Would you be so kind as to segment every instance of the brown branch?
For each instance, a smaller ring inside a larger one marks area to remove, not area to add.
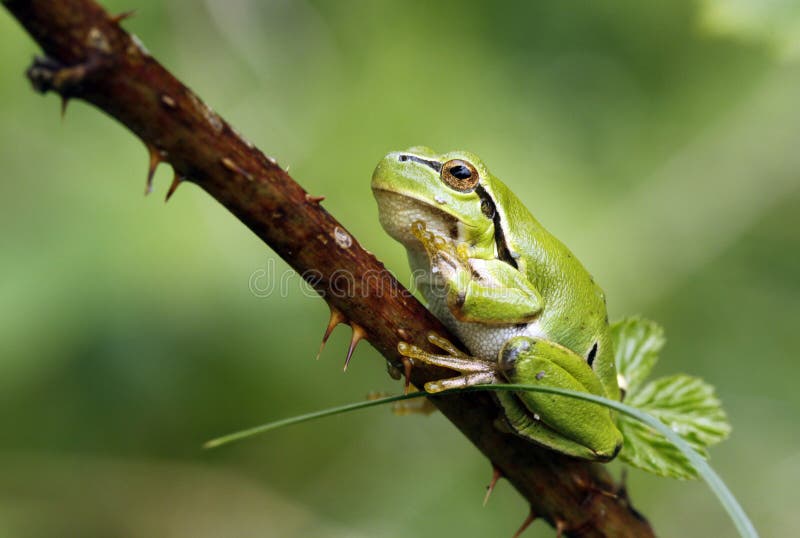
[[[49,58],[35,61],[27,74],[38,91],[56,91],[65,101],[76,97],[91,103],[122,123],[144,141],[151,154],[151,174],[158,162],[168,162],[176,173],[171,192],[184,180],[193,181],[221,203],[310,282],[332,307],[332,311],[366,339],[395,366],[400,365],[396,346],[399,340],[411,340],[426,348],[425,335],[431,330],[447,336],[447,331],[325,209],[270,158],[242,138],[191,91],[150,56],[137,39],[120,28],[121,17],[110,16],[92,0],[4,0],[4,4],[41,46]],[[490,395],[477,393],[431,398],[438,408],[473,442],[531,505],[532,512],[567,534],[596,537],[646,537],[654,535],[648,523],[630,506],[626,495],[613,495],[620,490],[601,465],[571,459],[541,448],[493,427],[498,410]],[[447,373],[438,369],[414,367],[410,380],[417,386]],[[405,466],[413,467],[412,455],[402,456]],[[346,280],[336,275],[352,275]]]

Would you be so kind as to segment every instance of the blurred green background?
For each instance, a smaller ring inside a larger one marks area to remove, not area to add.
[[[409,275],[403,250],[381,233],[369,185],[371,170],[385,152],[417,144],[473,150],[516,191],[543,223],[575,251],[607,291],[612,318],[640,312],[664,324],[669,341],[655,374],[687,372],[714,382],[734,425],[733,437],[712,451],[712,461],[766,537],[800,533],[796,500],[800,469],[798,336],[800,321],[800,13],[797,1],[537,2],[528,3],[214,0],[128,3],[118,0],[104,2],[113,13],[136,7],[138,15],[124,23],[169,68],[251,140],[280,162],[372,251],[406,283]],[[170,537],[271,536],[290,537],[511,536],[527,509],[509,485],[502,482],[486,509],[479,508],[491,467],[442,416],[399,418],[382,408],[305,424],[209,453],[199,449],[205,439],[263,421],[361,399],[371,390],[400,391],[368,344],[359,348],[346,376],[340,370],[350,331],[338,329],[319,362],[313,360],[328,315],[325,303],[304,293],[295,275],[282,294],[253,294],[251,283],[270,268],[280,275],[287,266],[226,211],[194,185],[184,185],[166,207],[162,200],[172,174],[166,165],[157,172],[155,194],[143,199],[146,157],[143,145],[111,119],[76,101],[61,122],[57,97],[34,94],[22,74],[38,48],[9,15],[0,13],[0,537]],[[631,497],[661,536],[733,536],[734,530],[707,487],[630,472]],[[553,536],[540,521],[525,536]]]

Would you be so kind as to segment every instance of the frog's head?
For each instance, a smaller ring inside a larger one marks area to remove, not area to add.
[[[378,203],[381,223],[388,234],[409,248],[417,241],[411,230],[414,222],[423,221],[427,229],[441,236],[476,245],[491,245],[493,241],[494,219],[497,210],[491,194],[491,184],[494,179],[479,158],[472,153],[461,151],[438,154],[427,147],[412,147],[405,151],[393,152],[385,156],[374,171],[372,179],[372,189]]]

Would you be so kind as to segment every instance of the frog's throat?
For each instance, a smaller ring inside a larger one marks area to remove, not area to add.
[[[380,187],[372,187],[373,192],[389,200],[393,198],[398,198],[406,200],[412,200],[417,204],[424,207],[432,213],[441,215],[444,220],[450,220],[459,221],[458,216],[447,210],[445,206],[434,204],[425,198],[416,194],[402,190],[396,190]],[[462,226],[472,229],[476,229],[477,227],[468,223],[461,221]]]

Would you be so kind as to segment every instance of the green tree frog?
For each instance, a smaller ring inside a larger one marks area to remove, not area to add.
[[[405,151],[388,153],[378,165],[372,177],[372,188],[379,206],[380,222],[388,234],[404,245],[418,286],[433,313],[466,345],[469,355],[438,335],[429,335],[429,341],[443,353],[429,353],[405,342],[398,346],[400,353],[414,361],[450,368],[461,375],[425,384],[425,390],[432,393],[451,388],[498,382],[538,384],[583,391],[617,400],[621,399],[604,293],[577,258],[538,222],[515,195],[472,153],[461,151],[439,154],[426,147],[413,147]],[[497,392],[505,423],[518,435],[567,455],[604,462],[615,457],[623,445],[611,411],[598,405],[549,394]]]

